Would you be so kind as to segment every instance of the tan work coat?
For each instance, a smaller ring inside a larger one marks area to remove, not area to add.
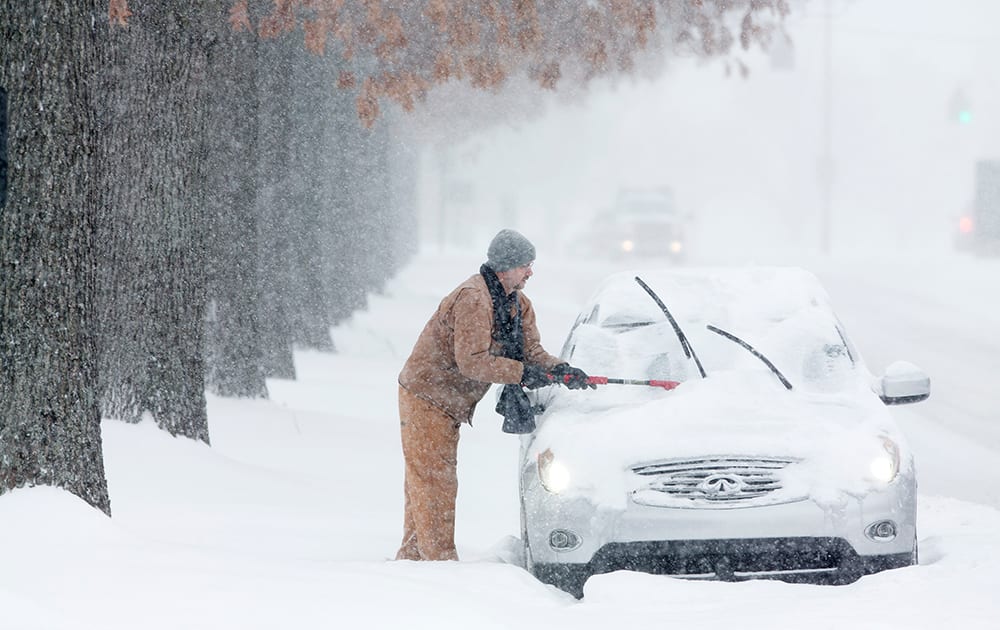
[[[459,422],[470,422],[476,405],[486,393],[491,383],[520,383],[523,367],[522,362],[502,357],[500,344],[492,342],[493,303],[484,278],[477,272],[443,299],[435,313],[425,326],[399,376],[399,384],[413,394],[435,405]],[[551,368],[562,361],[547,353],[541,346],[534,310],[529,299],[519,292],[524,340],[525,362]]]

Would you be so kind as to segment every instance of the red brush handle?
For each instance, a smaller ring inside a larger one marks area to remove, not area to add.
[[[622,384],[639,385],[655,387],[659,387],[669,391],[677,387],[680,383],[676,381],[664,380],[645,380],[627,379],[611,378],[604,376],[590,376],[587,380],[588,384],[600,385],[611,384]]]
[[[665,388],[663,389],[667,390],[671,390],[677,387],[680,383],[675,381],[665,380],[649,380],[648,382],[649,386]]]

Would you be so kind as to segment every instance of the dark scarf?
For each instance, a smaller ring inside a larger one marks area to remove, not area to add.
[[[480,269],[490,294],[493,305],[493,316],[492,339],[501,346],[503,357],[524,362],[524,340],[520,302],[516,290],[508,296],[494,270],[483,264]],[[503,432],[519,434],[532,432],[535,428],[534,413],[526,394],[519,384],[505,384],[497,403],[496,412],[504,415]]]
[[[520,361],[524,361],[524,343],[522,323],[522,314],[517,291],[507,295],[499,279],[494,271],[486,265],[481,265],[480,272],[485,281],[491,297],[493,306],[493,320],[492,339],[502,346],[502,356]]]

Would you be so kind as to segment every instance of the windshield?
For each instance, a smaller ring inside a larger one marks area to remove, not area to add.
[[[684,277],[667,280],[650,273],[650,284],[667,304],[698,354],[708,376],[722,372],[743,372],[760,374],[782,387],[763,361],[738,343],[712,332],[709,326],[725,329],[749,344],[772,363],[797,390],[829,392],[842,390],[851,384],[859,366],[845,332],[825,300],[825,294],[796,274],[776,274],[754,278],[740,277],[727,284],[716,278],[699,282]],[[701,378],[696,363],[688,358],[669,321],[634,283],[630,286],[617,284],[600,291],[578,320],[563,347],[563,358],[591,374],[618,378],[686,381]]]
[[[612,216],[615,222],[620,223],[642,222],[647,223],[675,222],[678,218],[672,198],[665,195],[649,195],[651,196],[629,198],[619,201]]]

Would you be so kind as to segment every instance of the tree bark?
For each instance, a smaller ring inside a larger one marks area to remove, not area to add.
[[[331,255],[327,277],[331,298],[330,315],[333,322],[338,323],[347,319],[356,310],[364,308],[366,301],[365,269],[370,263],[367,248],[370,244],[371,234],[365,214],[369,209],[364,205],[363,188],[377,184],[378,176],[365,168],[368,139],[373,132],[360,126],[346,97],[340,109],[342,113],[335,121],[339,141],[337,160],[332,175],[339,183],[335,192],[334,222],[329,244]]]
[[[107,7],[99,0],[41,0],[5,3],[0,28],[0,81],[9,96],[9,199],[0,212],[0,482],[0,492],[23,486],[46,485],[63,487],[109,515],[110,503],[103,463],[97,386],[95,239],[99,203],[96,190],[94,152],[98,130],[94,107],[98,95],[91,92],[93,70],[97,64],[97,37],[95,24]]]
[[[292,351],[290,290],[292,283],[291,272],[293,211],[289,189],[290,165],[291,113],[290,109],[291,95],[292,43],[285,40],[263,40],[259,48],[259,147],[257,164],[258,192],[257,199],[259,222],[260,301],[258,307],[264,373],[267,377],[295,379],[295,369]]]
[[[203,163],[207,51],[212,31],[206,0],[164,0],[153,3],[131,3],[134,14],[127,29],[110,26],[108,56],[102,61],[103,95],[109,104],[102,122],[105,129],[101,173],[111,215],[102,242],[107,246],[102,287],[102,369],[105,410],[108,415],[135,423],[148,413],[161,428],[173,434],[209,442],[204,387],[203,343],[206,278]]]
[[[334,350],[328,314],[329,300],[322,277],[324,235],[329,229],[330,201],[324,193],[325,186],[331,175],[324,167],[327,154],[333,150],[327,131],[334,73],[328,71],[332,63],[330,57],[315,55],[297,46],[293,51],[292,81],[289,107],[291,126],[289,197],[292,209],[292,255],[289,259],[291,284],[288,292],[291,334],[294,347],[330,352]]]
[[[389,141],[386,148],[387,155],[388,203],[388,223],[392,226],[388,257],[385,264],[387,277],[391,277],[409,260],[417,253],[419,245],[417,237],[418,232],[417,209],[417,183],[419,161],[416,143],[409,135],[397,115],[386,115],[386,122],[389,127]]]
[[[209,306],[206,318],[206,386],[213,393],[226,397],[258,398],[267,397],[257,309],[260,298],[256,161],[258,148],[257,35],[247,31],[234,31],[226,21],[228,10],[223,2],[216,11],[216,28],[218,43],[209,54],[209,88],[207,109],[210,120],[206,130],[206,188],[205,209],[209,238],[208,284]]]

